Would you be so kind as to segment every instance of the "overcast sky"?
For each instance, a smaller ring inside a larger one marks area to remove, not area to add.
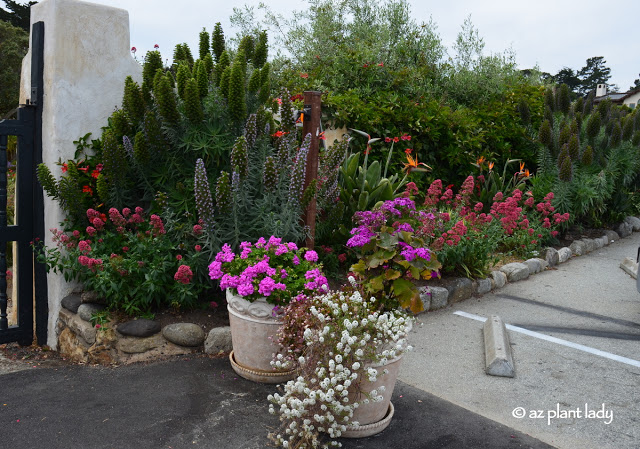
[[[454,0],[450,1],[410,0],[413,15],[417,22],[427,21],[432,17],[444,45],[450,49],[465,18],[470,15],[474,25],[484,39],[486,53],[499,53],[510,47],[515,51],[517,62],[520,68],[532,68],[537,64],[542,71],[554,74],[565,66],[577,71],[584,66],[588,57],[603,56],[611,70],[611,84],[617,84],[621,91],[626,91],[640,75],[640,0],[610,0],[606,1],[584,0]],[[257,5],[259,0],[232,1],[210,0],[96,0],[93,2],[123,8],[129,11],[131,35],[131,45],[137,47],[139,57],[158,43],[164,58],[171,58],[176,43],[187,42],[197,56],[198,33],[205,27],[211,33],[215,22],[221,22],[226,36],[235,34],[228,21],[234,6]],[[264,0],[272,10],[288,16],[292,9],[304,9],[307,2],[293,2],[289,0]]]

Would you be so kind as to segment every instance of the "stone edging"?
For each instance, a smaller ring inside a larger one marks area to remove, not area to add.
[[[420,288],[420,296],[423,303],[425,312],[444,308],[451,304],[468,299],[472,296],[485,294],[503,287],[508,283],[526,279],[531,275],[538,273],[556,265],[567,261],[572,257],[584,255],[620,239],[628,237],[634,232],[640,231],[640,219],[636,217],[628,217],[613,230],[605,230],[602,237],[595,239],[583,239],[574,241],[569,247],[564,247],[559,250],[548,248],[544,251],[544,258],[532,258],[521,263],[517,262],[505,265],[498,270],[492,271],[490,277],[485,279],[473,280],[466,278],[454,278],[447,287],[425,286]]]
[[[141,319],[118,324],[114,329],[110,324],[96,329],[90,322],[91,314],[105,307],[90,301],[96,301],[95,295],[73,293],[63,299],[57,325],[58,351],[76,362],[107,365],[132,363],[157,359],[165,356],[189,354],[195,352],[214,354],[232,351],[230,326],[212,328],[207,335],[196,323],[174,323],[161,328],[158,322]]]

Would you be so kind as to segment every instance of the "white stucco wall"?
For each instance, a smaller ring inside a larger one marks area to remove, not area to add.
[[[75,0],[43,0],[31,8],[31,24],[41,21],[45,23],[43,113],[43,160],[54,174],[60,174],[60,169],[55,163],[59,160],[73,159],[75,149],[73,142],[90,131],[95,139],[101,136],[101,127],[107,126],[107,119],[116,107],[121,105],[126,75],[130,75],[140,83],[142,78],[142,68],[130,55],[129,16],[126,10]],[[47,345],[57,349],[56,326],[61,301],[74,287],[65,282],[62,276],[50,274],[48,278],[49,313]],[[58,204],[45,195],[45,217],[46,245],[52,245],[49,229],[58,226],[64,216]],[[31,52],[23,60],[21,91],[21,104],[30,96],[30,72]]]
[[[623,103],[625,105],[629,105],[633,104],[635,108],[639,107],[640,99],[640,91],[639,91],[634,94],[626,98],[625,99]]]

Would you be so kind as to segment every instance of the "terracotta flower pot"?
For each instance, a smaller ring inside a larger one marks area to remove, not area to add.
[[[385,365],[372,365],[379,371],[375,382],[370,382],[366,375],[360,380],[360,390],[368,393],[375,389],[379,394],[383,396],[383,400],[379,402],[375,402],[369,401],[367,404],[360,402],[366,398],[365,394],[353,392],[349,397],[353,402],[357,401],[361,403],[355,411],[351,421],[358,422],[358,425],[348,425],[346,431],[342,433],[342,437],[347,438],[358,438],[367,437],[379,433],[388,427],[394,412],[394,407],[390,400],[396,384],[402,357],[401,356],[387,362]],[[384,392],[378,392],[381,386],[385,387]],[[382,374],[385,369],[389,370],[387,374]]]
[[[251,303],[228,289],[226,290],[233,349],[230,355],[231,366],[237,374],[246,379],[263,383],[279,383],[288,381],[294,377],[296,370],[280,371],[274,369],[270,363],[274,355],[282,351],[276,340],[276,333],[282,323],[281,319],[272,315],[273,305],[267,303],[265,299],[261,298]]]

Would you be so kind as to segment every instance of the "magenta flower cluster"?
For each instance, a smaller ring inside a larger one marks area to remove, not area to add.
[[[328,282],[318,263],[318,254],[313,250],[299,248],[294,242],[282,242],[281,238],[271,236],[268,240],[261,238],[253,244],[249,242],[241,242],[238,255],[233,251],[230,245],[225,244],[209,266],[210,279],[219,280],[221,289],[233,289],[250,302],[264,296],[269,303],[282,306],[290,302],[292,298],[300,293],[307,294],[328,289]]]

